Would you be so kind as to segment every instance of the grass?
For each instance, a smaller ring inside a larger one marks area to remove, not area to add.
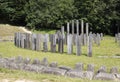
[[[64,48],[65,53],[61,54],[57,53],[45,52],[39,51],[35,51],[24,49],[19,48],[15,46],[13,42],[0,42],[0,56],[5,57],[11,57],[20,55],[24,57],[28,57],[32,59],[37,58],[39,58],[41,60],[45,57],[47,58],[49,62],[57,61],[59,65],[71,66],[70,67],[74,68],[75,64],[79,62],[85,63],[84,64],[85,70],[87,65],[88,64],[94,64],[95,66],[95,68],[96,72],[99,67],[100,69],[100,66],[104,65],[108,68],[107,69],[109,73],[110,68],[114,66],[120,67],[120,59],[110,58],[100,58],[97,56],[111,56],[120,55],[120,48],[116,42],[115,44],[114,37],[106,36],[99,47],[98,46],[94,44],[93,51],[93,57],[87,57],[87,47],[85,46],[82,47],[82,55],[80,56],[76,56],[75,53],[76,49],[74,45],[74,54],[70,55],[65,54],[67,53],[66,45]],[[9,78],[13,78],[13,80],[18,79],[28,79],[32,80],[36,82],[106,82],[108,81],[92,80],[92,81],[85,79],[72,78],[60,76],[57,76],[45,74],[39,74],[28,72],[20,71],[16,70],[12,70],[8,69],[0,68],[0,79],[6,78],[11,79]],[[15,32],[20,30],[16,29],[16,27],[12,26],[11,26],[0,25],[0,36],[4,36],[13,35],[14,33]],[[45,30],[40,30],[40,32],[38,31],[33,31],[36,33],[54,33],[55,31],[56,30],[52,31],[48,30],[44,31]],[[6,28],[9,27],[9,29]],[[13,27],[13,32],[12,30]]]
[[[45,34],[46,33],[51,34],[56,33],[56,30],[51,29],[53,30],[49,29],[46,29],[42,28],[38,30],[34,30],[31,32],[36,33],[40,33]]]
[[[6,25],[4,24],[0,24],[0,36],[13,36],[15,32],[24,32],[16,26],[12,26],[7,24]]]
[[[0,68],[0,73],[1,71],[0,75],[0,79],[8,79],[12,81],[9,82],[13,82],[18,79],[24,79],[31,80],[33,82],[114,82],[112,81],[108,81],[94,80],[83,79],[75,78],[71,78],[62,76],[58,76],[46,74],[40,74],[29,72],[15,70],[11,70]],[[1,80],[0,81],[1,82]]]

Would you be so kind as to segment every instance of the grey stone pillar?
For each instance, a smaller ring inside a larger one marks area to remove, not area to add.
[[[79,34],[79,22],[80,21],[76,20],[76,26],[77,32],[76,30],[78,36]]]
[[[90,32],[88,39],[88,57],[92,57],[92,34]]]
[[[101,40],[100,35],[101,34],[97,33],[97,45],[100,46],[100,42]]]
[[[68,54],[72,54],[73,50],[72,39],[72,35],[67,35],[67,52]]]
[[[89,25],[90,24],[86,23],[86,39],[88,43],[88,38],[89,34],[88,36],[89,32]]]
[[[51,37],[51,52],[56,52],[56,38],[54,34],[52,34]]]
[[[67,26],[67,34],[71,33],[70,32],[70,26],[68,21]]]
[[[58,35],[58,52],[63,53],[64,49],[64,46],[63,37],[61,33],[61,31]]]
[[[77,35],[76,36],[76,55],[79,56],[80,56],[82,52],[81,49],[81,36]]]
[[[84,34],[84,23],[82,19],[81,22],[81,34]]]
[[[44,36],[43,49],[43,51],[46,52],[48,51],[48,44],[49,36],[50,35],[46,34]]]
[[[74,20],[72,20],[72,35],[74,35]]]

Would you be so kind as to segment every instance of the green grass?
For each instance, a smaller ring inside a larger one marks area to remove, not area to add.
[[[7,25],[3,24],[0,24],[0,36],[13,36],[15,32],[24,32],[16,26],[14,26],[6,24]]]
[[[35,33],[39,33],[46,34],[44,33],[52,34],[56,33],[56,30],[50,29],[45,29],[43,28],[38,30],[34,30],[31,32]]]
[[[109,73],[109,69],[114,66],[120,67],[120,59],[110,58],[98,58],[98,56],[111,56],[120,55],[120,48],[116,42],[115,44],[114,38],[109,36],[106,36],[99,47],[98,46],[94,44],[93,51],[93,57],[87,57],[87,47],[85,46],[82,47],[82,55],[80,56],[76,56],[75,53],[76,49],[74,45],[73,52],[75,52],[71,55],[67,55],[67,49],[65,45],[64,49],[65,53],[61,54],[57,53],[45,52],[47,53],[40,51],[35,51],[24,49],[19,48],[15,46],[13,42],[0,42],[0,56],[5,57],[11,57],[20,55],[24,57],[28,57],[32,59],[37,58],[39,58],[41,60],[45,57],[47,58],[49,62],[53,62],[54,61],[58,62],[58,65],[62,65],[69,66],[73,68],[74,68],[75,64],[79,62],[85,63],[84,64],[85,70],[87,65],[87,64],[91,64],[91,63],[95,65],[95,70],[96,70],[101,67],[100,66],[104,65],[108,68],[107,69]],[[35,82],[45,82],[44,80],[48,80],[46,82],[108,82],[106,81],[92,80],[92,81],[84,79],[72,78],[60,76],[57,76],[45,74],[39,74],[28,72],[12,70],[1,68],[0,69],[0,79],[6,78],[10,79],[9,78],[17,79],[21,78],[26,79],[35,80]],[[14,32],[20,31],[14,26],[10,26],[0,25],[0,36],[7,36],[14,35]],[[55,30],[51,31],[52,30],[45,30],[41,29],[40,31],[34,31],[34,33],[47,33],[52,34],[50,33],[55,33]]]
[[[58,76],[46,74],[39,74],[31,72],[20,71],[16,70],[11,70],[0,68],[0,73],[1,71],[0,76],[0,82],[1,82],[2,79],[7,79],[12,80],[9,82],[14,82],[15,80],[22,79],[31,80],[33,82],[114,82],[112,81],[108,81],[94,80],[83,79],[75,78],[71,78],[62,76]]]
[[[31,59],[38,58],[41,60],[45,57],[51,62],[53,61],[57,61],[59,65],[66,65],[71,67],[75,67],[74,66],[77,62],[81,62],[85,64],[86,65],[90,63],[91,63],[95,64],[96,68],[98,68],[102,65],[106,65],[109,68],[113,67],[111,66],[116,66],[120,67],[119,60],[120,62],[120,59],[110,58],[98,58],[98,56],[114,56],[120,54],[120,48],[115,42],[114,44],[114,40],[104,39],[106,40],[102,41],[101,45],[99,47],[95,45],[94,44],[93,51],[93,57],[87,57],[87,47],[82,47],[82,55],[80,56],[76,56],[75,53],[75,45],[74,48],[74,54],[71,55],[67,55],[66,52],[66,45],[65,48],[65,53],[62,54],[58,53],[45,52],[39,51],[35,51],[19,48],[18,49],[15,45],[14,47],[14,43],[10,42],[1,42],[0,45],[0,55],[4,57],[11,57],[20,55],[24,57],[30,57]]]

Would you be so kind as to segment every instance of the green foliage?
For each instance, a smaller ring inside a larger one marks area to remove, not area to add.
[[[11,22],[16,24],[25,25],[29,28],[31,29],[50,28],[56,28],[60,27],[65,24],[66,24],[66,22],[71,20],[74,19],[82,19],[89,23],[90,25],[90,30],[94,32],[102,32],[108,34],[114,34],[114,33],[119,31],[120,27],[120,1],[118,0],[79,0],[34,0],[0,0],[0,16],[2,20],[10,21]]]
[[[27,16],[26,19],[27,23],[27,27],[28,26],[32,28],[39,27],[39,26],[44,27],[59,27],[63,24],[70,19],[74,18],[74,9],[73,0],[37,0],[36,2],[32,0],[28,0],[30,1],[26,4],[25,8]]]

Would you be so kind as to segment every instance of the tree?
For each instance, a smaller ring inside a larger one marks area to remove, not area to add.
[[[73,0],[37,0],[35,1],[31,0],[26,4],[25,9],[25,11],[27,15],[26,19],[27,25],[27,26],[31,28],[35,27],[33,28],[38,27],[59,27],[63,24],[70,19],[73,19],[74,17],[74,13],[75,11],[73,3],[74,3]]]

